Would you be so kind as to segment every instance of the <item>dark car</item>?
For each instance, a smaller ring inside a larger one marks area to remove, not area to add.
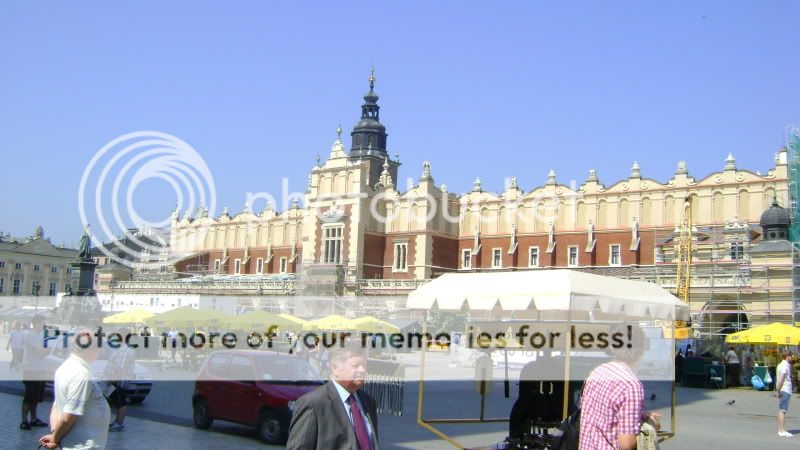
[[[151,375],[148,369],[137,362],[134,367],[134,373],[133,378],[126,383],[124,391],[127,398],[133,404],[139,404],[143,402],[150,392],[152,388],[152,380]],[[45,388],[53,390],[53,380],[55,372],[68,355],[68,352],[56,345],[49,355],[45,359],[46,368],[49,374],[49,381],[45,381]],[[98,359],[91,364],[90,369],[95,378],[102,381],[104,376],[106,366],[108,363],[108,359]]]
[[[207,359],[200,372],[192,398],[194,423],[197,428],[208,429],[215,419],[233,422],[255,427],[258,435],[264,441],[271,444],[284,444],[288,437],[288,429],[295,403],[298,398],[324,383],[314,368],[304,359],[295,355],[255,350],[225,350],[215,352]]]

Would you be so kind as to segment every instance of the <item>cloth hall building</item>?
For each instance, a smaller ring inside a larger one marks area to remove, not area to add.
[[[692,310],[722,324],[791,317],[791,253],[786,245],[765,257],[756,250],[764,239],[760,218],[774,203],[780,210],[788,201],[788,152],[784,147],[769,157],[775,162],[765,175],[737,167],[733,154],[720,159],[720,171],[693,177],[685,163],[679,161],[673,176],[664,182],[648,178],[635,162],[627,178],[604,184],[593,169],[583,184],[574,188],[559,182],[554,170],[542,178],[543,184],[527,190],[520,187],[537,181],[512,179],[503,192],[487,192],[477,178],[470,193],[451,193],[426,161],[414,186],[402,192],[397,185],[400,162],[390,156],[385,125],[381,124],[375,78],[371,75],[360,118],[350,133],[349,152],[339,130],[328,156],[310,169],[304,201],[280,212],[270,205],[258,212],[246,208],[238,213],[210,217],[206,209],[185,213],[173,212],[170,250],[187,256],[176,265],[176,271],[208,276],[241,275],[235,279],[274,280],[268,276],[286,274],[281,283],[283,293],[324,284],[331,286],[336,296],[363,306],[370,294],[401,295],[429,279],[450,271],[542,270],[555,267],[654,281],[668,288],[674,287],[677,234],[685,199],[691,199],[694,251]],[[274,281],[265,281],[250,293],[268,293]],[[136,288],[136,281],[118,285],[124,291]]]

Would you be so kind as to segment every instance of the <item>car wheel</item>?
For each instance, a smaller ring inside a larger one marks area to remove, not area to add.
[[[193,421],[196,428],[203,429],[209,429],[213,422],[213,419],[209,416],[208,411],[208,407],[207,402],[203,399],[198,399],[194,402],[193,413]]]
[[[274,411],[263,411],[260,416],[257,432],[261,440],[269,444],[276,444],[278,445],[285,444],[288,438],[288,422],[282,418],[283,417]]]

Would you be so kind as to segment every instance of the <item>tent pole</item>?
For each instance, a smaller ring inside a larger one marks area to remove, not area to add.
[[[422,326],[422,340],[423,338],[421,353],[420,378],[418,384],[418,395],[417,418],[418,424],[423,424],[423,407],[424,385],[425,361],[426,348],[428,343],[426,338],[427,334],[427,330],[428,310],[425,311],[424,320]]]
[[[569,414],[570,371],[571,341],[571,309],[568,313],[566,340],[566,353],[564,375],[564,387],[563,410],[563,415],[562,419],[566,419]]]

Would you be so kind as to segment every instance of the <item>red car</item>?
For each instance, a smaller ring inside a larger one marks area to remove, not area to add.
[[[304,359],[295,355],[281,353],[251,350],[225,350],[212,353],[203,366],[196,384],[192,400],[193,406],[193,421],[197,428],[208,429],[216,419],[254,426],[260,438],[269,444],[284,444],[288,437],[288,429],[295,403],[298,398],[324,383],[315,369]]]

